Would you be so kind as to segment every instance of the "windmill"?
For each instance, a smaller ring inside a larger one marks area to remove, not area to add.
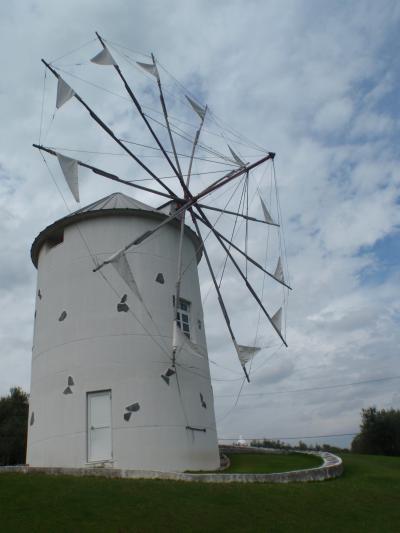
[[[131,291],[122,295],[118,303],[118,311],[129,310],[130,293],[141,308],[142,320],[155,322],[151,306],[147,300],[148,291],[132,266],[132,257],[173,228],[173,233],[168,237],[173,240],[175,268],[172,299],[173,312],[170,319],[170,331],[169,362],[158,376],[167,388],[176,382],[176,392],[182,398],[182,386],[179,382],[179,376],[185,365],[182,352],[193,360],[202,359],[205,374],[209,373],[204,346],[193,341],[190,334],[189,309],[192,303],[183,297],[182,284],[194,261],[203,254],[208,270],[210,283],[214,290],[235,353],[243,370],[246,380],[250,381],[249,365],[262,346],[241,343],[237,338],[223,291],[222,278],[228,266],[242,285],[263,319],[269,326],[283,345],[287,346],[283,328],[283,305],[272,311],[268,309],[260,292],[253,283],[249,271],[250,266],[255,269],[285,291],[290,290],[285,274],[282,241],[279,241],[281,251],[272,270],[250,255],[248,247],[251,239],[251,226],[256,225],[279,231],[279,220],[274,220],[258,185],[255,190],[259,201],[260,217],[249,213],[250,194],[253,172],[270,162],[273,166],[275,154],[256,147],[261,156],[249,163],[230,145],[241,144],[238,136],[230,131],[221,138],[226,145],[225,154],[202,142],[208,119],[216,120],[211,110],[190,94],[184,94],[183,100],[197,122],[193,136],[184,137],[169,112],[159,63],[152,54],[146,61],[136,61],[135,67],[143,71],[158,93],[162,123],[145,111],[119,63],[109,42],[96,33],[101,49],[91,60],[92,64],[114,69],[131,104],[139,116],[152,143],[148,150],[158,150],[171,174],[168,178],[159,175],[132,147],[136,145],[118,135],[81,95],[63,78],[56,64],[41,60],[46,68],[57,80],[56,110],[60,109],[73,98],[88,112],[92,120],[127,157],[147,175],[151,185],[144,185],[134,180],[127,180],[116,173],[63,153],[60,149],[40,143],[34,144],[43,157],[46,153],[57,158],[62,173],[75,200],[80,201],[80,169],[87,169],[96,175],[133,188],[151,197],[162,199],[162,204],[156,210],[120,195],[113,195],[74,213],[48,228],[38,236],[32,248],[33,260],[37,266],[44,244],[57,237],[57,231],[75,224],[85,246],[89,251],[93,263],[90,273],[101,277],[108,283],[110,268]],[[91,242],[84,234],[82,222],[94,217],[103,219],[104,212],[113,210],[119,217],[123,209],[141,217],[145,214],[153,220],[138,233],[135,225],[134,238],[124,237],[125,241],[107,254],[93,251]],[[196,442],[194,436],[207,431],[206,427],[194,426],[186,419],[186,428],[198,453],[213,450],[202,464],[192,459],[179,461],[166,457],[160,462],[148,457],[143,461],[119,461],[125,466],[165,469],[211,468],[216,466],[216,441],[215,434],[208,441]],[[240,185],[240,201],[236,210],[227,209],[228,204],[221,207],[215,200],[217,193],[224,195],[232,187],[237,191]],[[210,235],[225,257],[222,274],[217,273],[206,242]],[[235,220],[230,239],[217,227],[210,215],[215,214]],[[215,165],[218,160],[229,168],[221,171],[194,172],[195,163],[204,159]],[[88,401],[88,410],[104,407],[108,396],[95,391]],[[141,410],[141,402],[136,401],[126,407],[123,418],[127,422]],[[195,412],[201,413],[212,400],[212,391],[208,398],[199,390]],[[64,394],[72,394],[78,378],[68,375]],[[242,220],[244,225],[242,242],[235,242],[239,232],[237,222]],[[177,144],[177,137],[191,146],[185,153]],[[202,186],[194,180],[203,173],[208,181]],[[164,273],[159,271],[155,281],[164,285]],[[68,316],[65,309],[58,319],[62,323]],[[140,442],[142,451],[149,444],[145,439]],[[75,463],[71,462],[67,466],[81,466],[81,459]],[[38,425],[39,418],[36,412],[33,418]],[[191,259],[188,259],[188,246],[191,247]],[[202,321],[198,318],[198,328],[202,328]],[[197,367],[186,364],[186,370]],[[163,130],[161,136],[158,130],[161,126]],[[212,410],[210,425],[214,419]],[[187,223],[193,224],[190,231]],[[42,286],[37,291],[45,292]]]

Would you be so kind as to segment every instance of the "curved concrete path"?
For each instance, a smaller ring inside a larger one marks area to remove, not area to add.
[[[331,453],[325,452],[306,452],[319,456],[323,459],[323,464],[315,468],[291,471],[282,473],[270,473],[266,474],[260,473],[249,474],[243,473],[195,473],[128,470],[109,468],[59,468],[29,467],[28,465],[0,467],[0,473],[12,472],[29,473],[39,473],[55,475],[94,476],[113,478],[148,479],[161,479],[196,482],[221,483],[239,482],[244,483],[280,483],[297,482],[320,481],[341,476],[343,469],[342,459]],[[250,453],[271,453],[264,449],[254,449],[247,448],[246,451]],[[275,449],[272,453],[279,453]],[[244,449],[239,453],[245,453]]]

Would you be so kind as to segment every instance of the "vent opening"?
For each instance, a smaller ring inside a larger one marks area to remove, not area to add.
[[[52,248],[64,242],[64,231],[63,229],[53,233],[47,240],[48,248]]]

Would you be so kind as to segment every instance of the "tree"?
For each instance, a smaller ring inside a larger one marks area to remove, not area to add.
[[[28,402],[28,395],[20,387],[10,388],[10,394],[0,398],[0,465],[6,465],[21,464],[25,463],[27,434],[28,416],[29,407]]]
[[[400,410],[391,409],[378,411],[376,407],[371,407],[362,410],[361,417],[360,433],[353,439],[352,446],[352,451],[356,453],[388,455],[400,455]]]

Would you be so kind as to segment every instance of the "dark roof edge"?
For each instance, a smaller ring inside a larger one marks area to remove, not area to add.
[[[97,218],[111,216],[139,216],[145,218],[150,218],[162,220],[168,217],[165,213],[153,211],[147,211],[142,209],[122,208],[113,208],[111,209],[104,209],[93,211],[85,211],[63,217],[47,227],[39,233],[33,242],[30,253],[33,264],[37,268],[39,254],[42,247],[45,242],[53,233],[83,220],[91,218]],[[197,258],[197,263],[201,261],[202,253],[201,241],[193,230],[189,226],[185,225],[185,233],[192,241],[195,247]],[[169,223],[179,228],[179,221],[174,219]]]

